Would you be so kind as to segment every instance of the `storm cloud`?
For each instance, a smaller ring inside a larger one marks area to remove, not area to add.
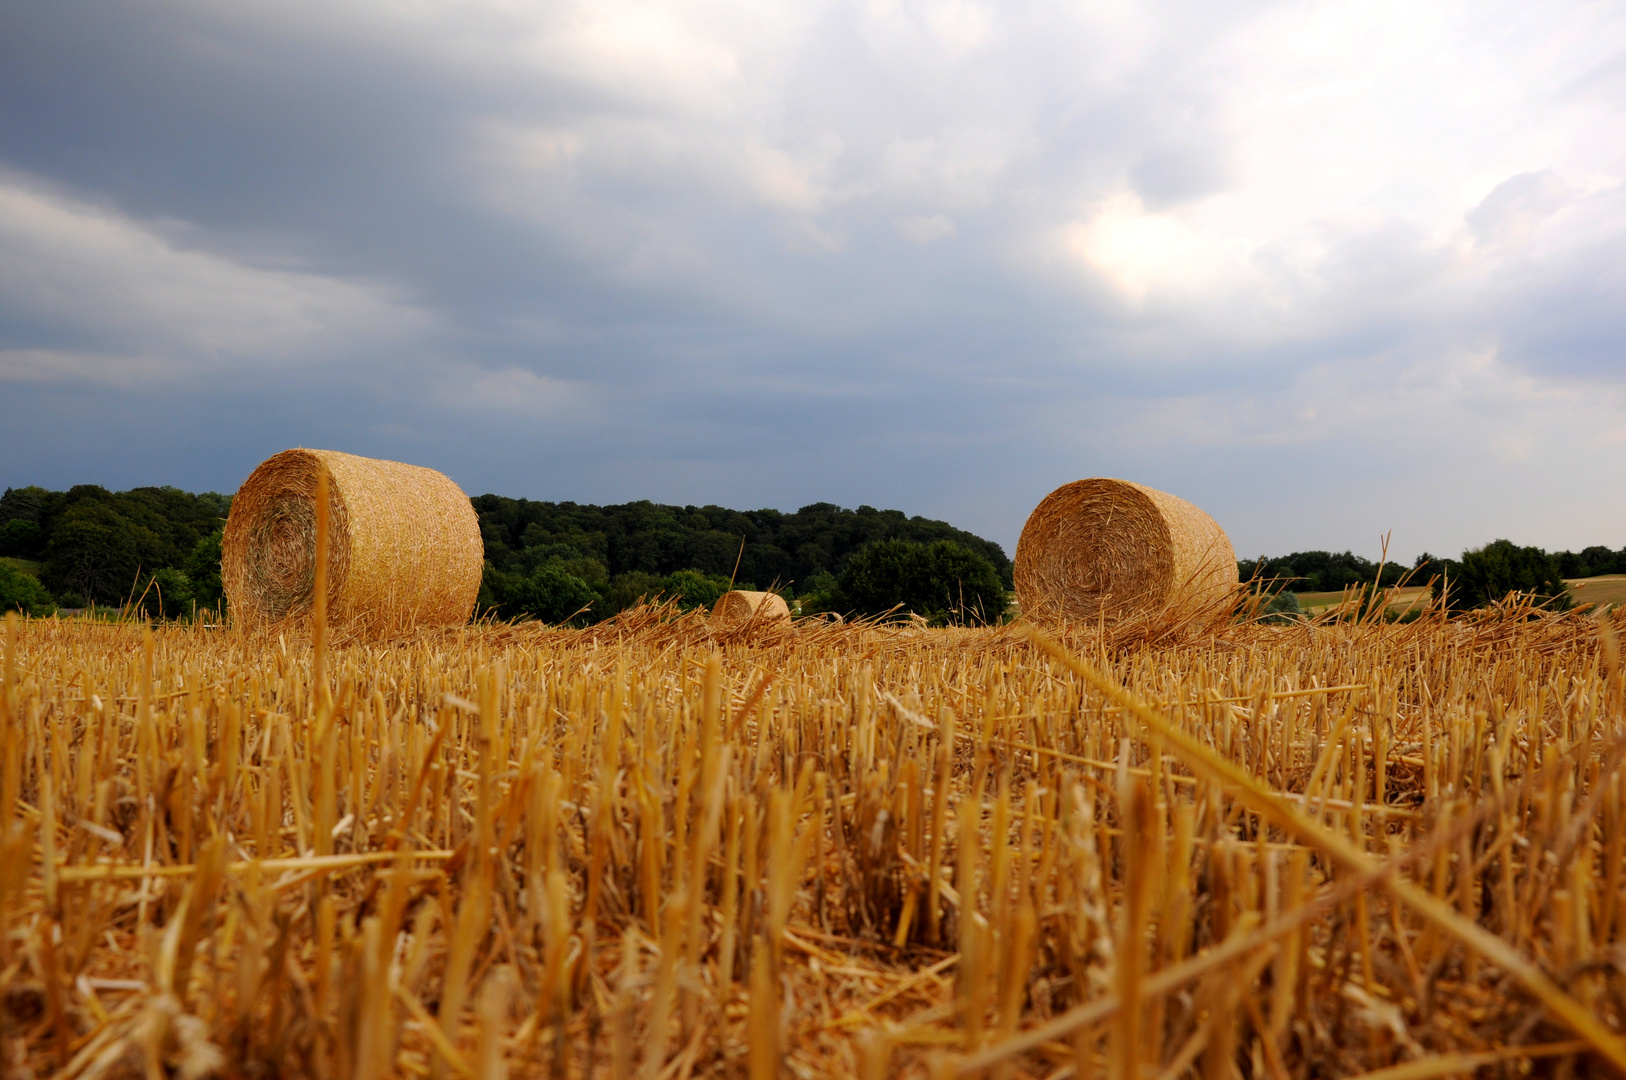
[[[1375,555],[1378,535],[1393,529],[1395,554],[1447,553],[1500,536],[1551,547],[1626,543],[1626,509],[1606,494],[1626,484],[1626,13],[1598,5],[1247,4],[737,3],[233,3],[53,0],[0,10],[0,485],[149,484],[232,490],[260,459],[294,444],[325,447],[443,467],[468,491],[599,502],[633,499],[792,508],[814,501],[891,506],[946,519],[1012,546],[1027,511],[1054,485],[1088,475],[1121,475],[1184,495],[1211,510],[1246,553],[1335,546]]]

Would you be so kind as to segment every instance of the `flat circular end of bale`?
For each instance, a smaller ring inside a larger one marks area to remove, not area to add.
[[[1099,622],[1167,612],[1194,616],[1226,604],[1238,580],[1234,551],[1224,532],[1211,517],[1192,504],[1163,492],[1127,481],[1095,477],[1066,484],[1046,496],[1030,515],[1018,542],[1012,578],[1023,614],[1040,622]]]
[[[389,636],[422,627],[466,623],[472,613],[483,569],[483,544],[476,515],[466,495],[449,478],[435,470],[330,451],[295,449],[276,454],[257,467],[235,495],[222,538],[222,582],[233,621],[248,627],[279,628],[307,623],[313,606],[317,476],[325,470],[329,477],[328,613],[334,630],[361,636]]]
[[[786,601],[777,593],[740,590],[731,590],[720,597],[713,607],[710,618],[712,626],[719,629],[732,629],[751,623],[763,624],[790,620],[790,612]]]

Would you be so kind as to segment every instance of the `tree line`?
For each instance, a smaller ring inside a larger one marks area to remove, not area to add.
[[[802,613],[919,614],[934,624],[1001,621],[1010,599],[1012,563],[998,544],[939,521],[863,506],[853,510],[818,502],[791,513],[635,502],[613,505],[536,501],[485,494],[472,499],[484,542],[485,564],[477,608],[480,614],[582,625],[603,620],[645,599],[669,598],[685,609],[710,605],[730,587],[778,591]],[[118,493],[83,484],[60,493],[39,487],[9,488],[0,497],[0,608],[44,615],[57,608],[138,606],[149,616],[173,618],[224,608],[219,566],[221,533],[233,496],[145,486]],[[1478,607],[1520,592],[1561,608],[1571,603],[1563,579],[1626,572],[1626,550],[1597,546],[1559,553],[1500,539],[1451,559],[1422,554],[1411,565],[1379,564],[1350,552],[1310,551],[1238,561],[1240,578],[1273,595],[1272,610],[1291,611],[1291,594],[1400,583],[1431,584],[1455,611]]]
[[[80,485],[61,493],[38,487],[8,488],[0,498],[0,556],[15,561],[0,564],[0,605],[43,615],[53,608],[118,607],[135,601],[154,617],[178,617],[197,609],[219,610],[223,599],[219,570],[221,533],[232,497],[212,492],[192,494],[173,487],[143,487],[116,493],[95,485]]]
[[[687,608],[710,605],[730,587],[779,592],[804,614],[837,611],[879,616],[895,608],[915,612],[935,623],[1001,620],[1009,598],[1011,564],[1000,545],[937,520],[864,506],[852,511],[827,503],[811,504],[791,513],[770,509],[738,511],[716,506],[672,506],[643,501],[608,506],[513,499],[489,494],[474,498],[487,556],[480,605],[502,617],[531,615],[552,622],[586,623],[609,617],[644,598],[663,596]]]
[[[1339,591],[1353,587],[1409,585],[1430,586],[1435,596],[1443,595],[1450,610],[1463,611],[1499,602],[1516,593],[1562,610],[1573,605],[1565,579],[1626,573],[1626,546],[1617,551],[1600,545],[1558,553],[1500,538],[1481,547],[1464,550],[1460,558],[1443,558],[1424,552],[1407,565],[1392,563],[1379,564],[1348,552],[1310,551],[1238,561],[1241,580],[1254,582],[1255,589],[1284,597],[1287,593]],[[1268,610],[1292,611],[1291,603],[1274,603]]]
[[[605,506],[525,500],[486,494],[472,499],[484,541],[485,563],[477,609],[480,614],[581,625],[605,619],[644,599],[674,599],[683,609],[712,604],[729,586],[778,590],[804,613],[919,614],[936,623],[1000,620],[1008,603],[1012,565],[999,545],[940,521],[864,506],[852,510],[820,502],[790,513],[769,509],[742,512],[715,506],[670,506],[644,501]],[[138,606],[150,616],[174,618],[225,607],[219,569],[221,533],[233,496],[145,486],[120,493],[86,484],[61,493],[38,487],[10,488],[0,498],[0,607],[42,615],[59,608]]]

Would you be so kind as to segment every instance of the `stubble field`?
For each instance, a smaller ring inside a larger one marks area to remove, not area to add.
[[[0,1062],[9,1076],[587,1076],[676,1080],[694,1076],[1280,1077],[1600,1074],[1625,1064],[1626,989],[1622,687],[1609,623],[1515,611],[1471,619],[1233,627],[1192,637],[1067,634],[804,624],[712,634],[703,621],[642,610],[589,632],[496,626],[313,653],[307,641],[224,631],[32,620],[7,624],[0,784]]]

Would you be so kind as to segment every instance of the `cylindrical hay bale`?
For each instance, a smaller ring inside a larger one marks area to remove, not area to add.
[[[763,624],[790,619],[790,612],[786,601],[777,593],[740,590],[727,591],[714,605],[711,614],[711,623],[718,628],[736,627],[750,620]]]
[[[1239,582],[1234,550],[1223,530],[1208,514],[1182,499],[1133,482],[1093,477],[1064,485],[1047,496],[1030,515],[1018,542],[1014,565],[1014,587],[1024,615],[1039,621],[1114,621],[1128,616],[1169,614],[1194,617],[1223,608]]]
[[[294,449],[270,457],[253,472],[234,497],[222,541],[222,580],[233,620],[250,627],[279,627],[307,622],[313,604],[317,476],[324,468],[329,475],[328,620],[336,630],[369,637],[394,635],[423,626],[464,624],[471,616],[483,573],[483,545],[477,516],[467,496],[446,475],[431,469],[330,451]]]

